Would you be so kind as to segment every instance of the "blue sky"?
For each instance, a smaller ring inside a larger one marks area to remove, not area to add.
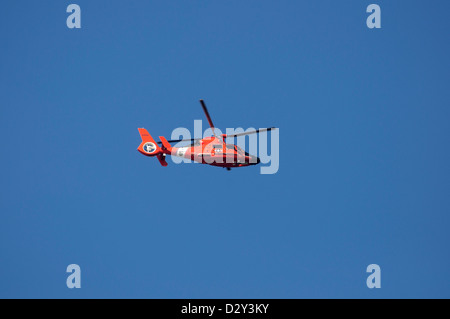
[[[439,298],[450,298],[450,254],[448,249],[450,220],[449,83],[449,1],[255,1],[7,1],[2,2],[0,13],[0,131],[2,138],[0,185],[0,298]],[[193,128],[194,118],[205,120],[198,99],[204,98],[217,128],[278,126],[280,134],[280,169],[276,175],[261,175],[259,167],[226,170],[197,164],[170,164],[167,168],[135,151],[140,142],[137,127],[145,127],[154,136],[169,136],[175,127]],[[374,31],[366,27],[366,7],[372,2],[381,6],[382,28]],[[81,6],[82,29],[68,29],[66,8],[71,2]],[[381,266],[381,289],[366,288],[366,266],[374,263]],[[67,265],[80,264],[82,289],[66,288]]]

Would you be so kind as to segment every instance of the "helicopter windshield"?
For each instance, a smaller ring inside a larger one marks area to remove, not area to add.
[[[241,154],[245,153],[239,146],[235,145],[235,148],[237,152]]]
[[[231,150],[235,150],[237,153],[241,154],[245,154],[245,153],[241,148],[236,145],[232,144],[226,144],[226,148]]]

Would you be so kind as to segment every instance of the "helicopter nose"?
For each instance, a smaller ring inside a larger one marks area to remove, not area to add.
[[[259,157],[255,156],[251,156],[251,159],[250,164],[251,162],[254,166],[255,165],[260,163],[260,161]]]

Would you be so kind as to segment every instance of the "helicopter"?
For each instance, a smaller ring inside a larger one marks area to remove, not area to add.
[[[269,131],[276,129],[275,127],[257,129],[253,131],[227,135],[227,134],[216,135],[214,130],[215,128],[203,99],[200,99],[200,103],[210,126],[212,130],[213,135],[208,137],[187,139],[167,140],[164,136],[159,136],[160,141],[156,142],[145,128],[138,128],[142,141],[137,150],[142,154],[149,157],[156,157],[162,166],[167,166],[166,155],[182,157],[199,163],[226,168],[228,171],[235,167],[243,167],[260,164],[260,160],[257,156],[251,155],[235,144],[226,144],[225,139],[229,137],[235,137]],[[191,142],[191,144],[183,147],[172,147],[171,143],[177,143],[180,142]]]

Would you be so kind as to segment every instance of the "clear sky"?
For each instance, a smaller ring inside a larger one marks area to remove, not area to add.
[[[0,183],[0,297],[51,298],[450,298],[450,195],[450,88],[449,1],[322,0],[298,1],[239,0],[221,1],[110,1],[38,1],[6,0],[0,4],[0,133],[2,137]],[[195,118],[205,120],[198,99],[205,99],[215,125],[220,128],[278,126],[280,134],[280,169],[275,175],[261,175],[259,166],[231,170],[196,164],[162,165],[136,151],[140,141],[137,127],[145,127],[154,136],[169,136],[175,127],[193,128]],[[70,264],[81,265],[81,289],[66,288],[66,268]],[[81,6],[81,29],[68,29],[66,7],[73,2]],[[368,29],[366,7],[373,2],[381,6],[381,29]],[[381,266],[381,289],[369,289],[366,285],[368,264]]]

